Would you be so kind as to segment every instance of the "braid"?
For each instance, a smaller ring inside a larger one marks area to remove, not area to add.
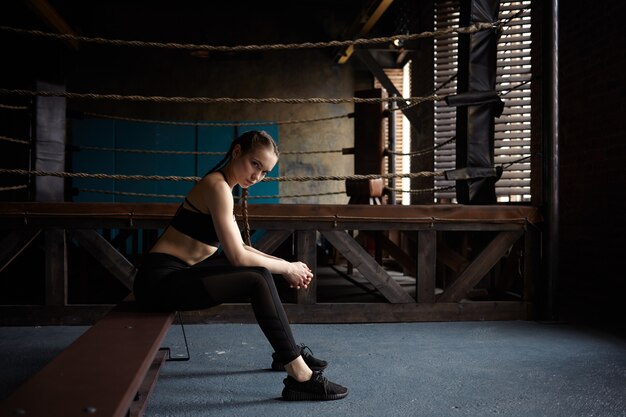
[[[251,246],[250,231],[250,227],[248,219],[248,206],[247,201],[248,189],[243,187],[242,192],[241,201],[242,211],[243,229],[243,233],[244,243],[249,246]]]
[[[271,147],[275,155],[279,157],[279,150],[277,145],[273,138],[265,131],[253,131],[244,132],[232,142],[228,150],[220,162],[213,167],[205,176],[221,169],[228,165],[231,161],[233,152],[236,146],[239,145],[242,154],[246,154],[256,147]],[[247,188],[243,188],[241,198],[244,244],[251,245],[250,234],[250,226],[248,220],[248,207],[247,200],[248,192]]]
[[[224,166],[229,159],[229,153],[227,153],[218,164],[217,164],[210,170],[205,175],[205,176],[213,172],[217,171]]]

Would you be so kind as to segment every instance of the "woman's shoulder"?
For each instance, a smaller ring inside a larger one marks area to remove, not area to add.
[[[207,189],[219,191],[229,190],[230,189],[228,185],[224,180],[223,175],[219,171],[215,171],[206,175],[196,184],[196,188]]]
[[[230,201],[232,202],[232,192],[227,183],[223,180],[223,176],[218,171],[207,175],[200,180],[194,187],[189,194],[189,198],[197,199],[203,202],[205,206],[210,207],[212,202],[218,202],[222,203]]]

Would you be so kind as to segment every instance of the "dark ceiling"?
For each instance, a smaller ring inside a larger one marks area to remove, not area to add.
[[[67,33],[93,38],[231,46],[240,45],[315,42],[373,37],[381,37],[418,32],[418,17],[433,0],[313,0],[271,1],[231,0],[227,1],[155,0],[14,0],[0,2],[0,26],[55,33]],[[116,48],[88,47],[75,41],[43,40],[27,34],[18,34],[0,29],[0,43],[6,60],[12,64],[6,69],[12,76],[5,79],[8,84],[18,86],[28,85],[31,78],[63,79],[74,59],[93,60],[97,65],[99,54],[112,53]],[[387,45],[378,45],[371,49],[382,67],[401,66],[408,54]],[[352,56],[343,48],[324,48],[324,55],[341,64],[349,61],[356,70],[365,69],[361,60],[346,58]],[[196,57],[217,60],[247,60],[256,58],[253,53],[212,53]],[[154,58],[146,48],[117,48],[117,58],[124,59],[121,53]],[[379,18],[371,19],[379,7],[385,10]],[[363,31],[366,22],[374,20],[375,24],[370,29]],[[405,43],[404,48],[410,54],[411,46]]]
[[[232,0],[228,1],[154,0],[150,1],[90,0],[48,0],[47,2],[69,26],[77,34],[86,36],[166,42],[182,42],[232,45],[237,44],[318,41],[354,38],[371,11],[379,4],[381,0],[314,0],[268,1]],[[2,25],[32,29],[51,30],[33,5],[41,2],[36,0],[2,2],[0,21]],[[370,32],[370,36],[388,36],[409,30],[406,23],[410,18],[410,9],[418,8],[415,1],[395,0]]]

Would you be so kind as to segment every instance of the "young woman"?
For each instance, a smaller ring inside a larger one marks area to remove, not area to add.
[[[276,289],[272,274],[281,274],[293,289],[307,288],[313,278],[310,268],[302,262],[291,262],[263,253],[244,243],[233,214],[234,204],[232,190],[237,184],[245,190],[261,180],[277,163],[279,153],[276,143],[266,132],[252,131],[243,134],[233,142],[224,159],[194,186],[162,235],[144,259],[135,279],[134,290],[136,301],[150,309],[165,309],[179,311],[203,309],[245,297],[249,298],[256,318],[263,332],[274,349],[272,369],[285,369],[288,375],[284,380],[283,398],[287,400],[331,400],[343,398],[347,395],[347,389],[326,379],[321,373],[327,363],[316,358],[295,343],[288,320]],[[216,254],[220,245],[224,254]]]

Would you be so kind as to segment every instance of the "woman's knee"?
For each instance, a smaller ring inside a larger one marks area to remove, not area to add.
[[[261,267],[252,267],[249,272],[250,272],[253,278],[258,284],[269,285],[269,284],[274,285],[273,276],[271,272],[267,268]]]

